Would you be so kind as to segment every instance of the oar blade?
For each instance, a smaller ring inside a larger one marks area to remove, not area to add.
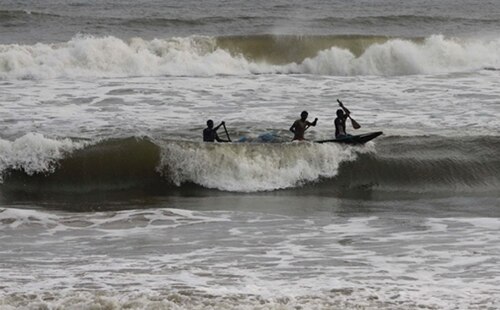
[[[354,120],[355,119],[350,118],[351,120],[352,127],[355,129],[358,129],[362,127]]]

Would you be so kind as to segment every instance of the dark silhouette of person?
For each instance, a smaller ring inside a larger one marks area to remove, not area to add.
[[[226,123],[223,121],[217,126],[214,129],[214,123],[212,120],[208,120],[207,122],[207,126],[208,127],[203,130],[203,141],[206,142],[216,142],[214,141],[221,142],[228,142],[230,141],[219,138],[217,131],[217,130]]]
[[[308,113],[307,111],[303,111],[301,114],[301,118],[295,121],[292,125],[289,130],[294,133],[294,137],[292,141],[296,140],[300,141],[305,140],[304,135],[305,131],[311,126],[316,126],[318,119],[319,118],[315,118],[314,122],[311,122],[307,121]]]
[[[334,120],[335,130],[335,137],[338,138],[347,137],[348,135],[346,132],[346,121],[349,116],[350,112],[345,108],[341,108],[343,109],[338,109],[336,113],[338,117]]]

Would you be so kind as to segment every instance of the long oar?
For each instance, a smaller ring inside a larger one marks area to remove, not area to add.
[[[355,129],[359,129],[361,126],[353,119],[352,118],[350,115],[350,113],[348,109],[346,108],[345,107],[342,102],[338,99],[337,100],[338,104],[339,102],[340,107],[344,109],[349,112],[348,116],[351,121],[352,127]]]
[[[223,125],[224,129],[229,143],[230,141],[231,143],[231,140],[226,127],[224,123]]]

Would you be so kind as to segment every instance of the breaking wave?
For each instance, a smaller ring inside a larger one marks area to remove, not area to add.
[[[209,37],[200,36],[147,40],[139,38],[124,40],[114,37],[77,36],[66,43],[25,45],[0,45],[0,79],[46,79],[62,77],[116,77],[139,76],[194,76],[272,74],[303,74],[345,76],[366,75],[390,75],[435,74],[480,70],[500,67],[500,39],[469,39],[447,38],[441,35],[413,39],[376,36],[282,36],[263,35],[257,36]]]
[[[470,191],[474,192],[495,191],[500,185],[500,138],[495,136],[454,138],[436,137],[386,137],[377,142],[377,151],[373,142],[363,147],[352,147],[334,144],[296,143],[249,143],[213,144],[185,141],[153,141],[147,138],[112,139],[91,144],[72,141],[68,139],[54,140],[35,134],[29,134],[12,142],[1,140],[0,165],[3,178],[0,190],[18,190],[30,192],[71,192],[108,191],[141,188],[149,188],[160,194],[168,195],[172,192],[211,190],[238,192],[274,191],[282,189],[293,189],[294,194],[321,191],[328,195],[363,188],[373,190],[413,192],[427,192],[438,191],[455,192]]]
[[[76,191],[111,190],[155,186],[167,188],[195,184],[202,187],[225,191],[244,192],[266,191],[294,187],[309,182],[313,182],[322,177],[334,177],[341,162],[355,159],[361,150],[333,145],[324,145],[309,143],[267,143],[211,144],[183,141],[175,141],[153,142],[148,139],[132,138],[109,140],[81,148],[66,141],[51,140],[39,135],[30,134],[10,143],[11,147],[0,153],[1,166],[6,186],[14,188],[32,183],[32,188],[56,191]],[[19,150],[16,145],[24,145]]]
[[[74,142],[69,139],[63,139],[59,140],[49,139],[40,134],[29,133],[13,141],[9,141],[0,139],[0,181],[2,181],[2,174],[8,170],[14,170],[21,171],[29,176],[39,173],[53,173],[59,161],[63,159],[73,151],[84,147],[85,143],[78,142]]]

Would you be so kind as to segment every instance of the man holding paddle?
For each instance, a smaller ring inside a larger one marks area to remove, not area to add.
[[[292,141],[298,140],[299,141],[305,140],[304,135],[305,131],[311,126],[316,126],[318,120],[317,118],[312,122],[307,121],[308,113],[307,111],[303,111],[301,114],[301,118],[295,121],[292,125],[289,130],[294,133],[294,137]]]
[[[225,122],[223,121],[216,127],[214,129],[214,124],[213,120],[209,119],[207,122],[207,126],[208,127],[203,130],[203,141],[206,142],[213,142],[217,141],[218,142],[231,142],[231,140],[228,134],[227,130],[225,126]],[[217,131],[221,126],[223,126],[227,136],[228,140],[224,140],[219,138]]]
[[[341,138],[350,136],[346,133],[346,122],[347,118],[350,118],[352,123],[353,128],[356,129],[360,128],[360,125],[350,117],[350,111],[345,107],[341,101],[337,99],[338,102],[341,108],[336,111],[337,117],[334,122],[335,126],[335,138]]]

